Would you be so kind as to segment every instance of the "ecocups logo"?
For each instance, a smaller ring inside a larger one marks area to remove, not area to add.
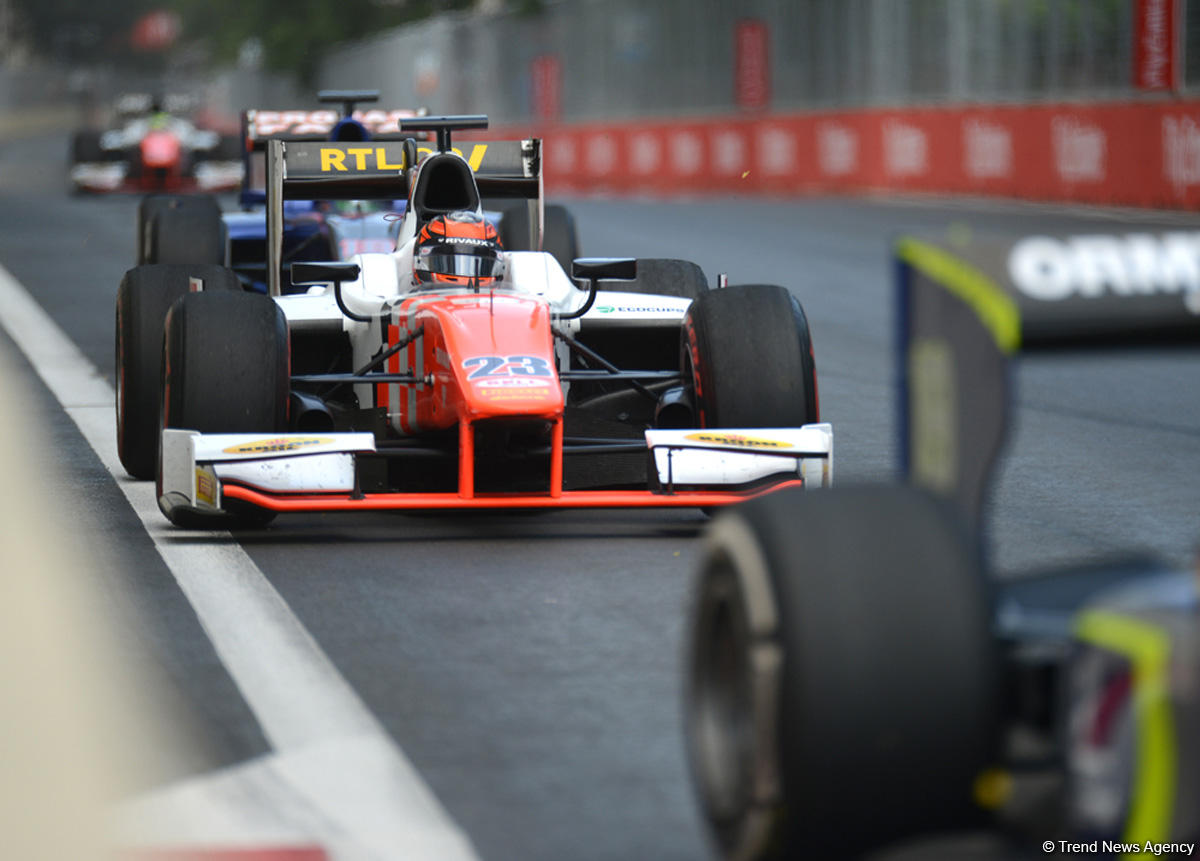
[[[1125,296],[1184,293],[1187,307],[1193,313],[1200,314],[1200,232],[1174,232],[1161,235],[1133,234],[1122,236],[1078,236],[1061,239],[1043,236],[1029,237],[1017,243],[1009,254],[1008,269],[1012,282],[1021,293],[1039,301],[1058,301],[1072,297],[1095,298],[1107,294]]]

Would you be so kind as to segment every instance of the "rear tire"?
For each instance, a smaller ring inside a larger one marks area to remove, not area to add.
[[[213,195],[149,195],[140,202],[138,213],[138,263],[212,263],[223,264],[225,260],[225,238],[220,206]]]
[[[694,262],[675,259],[648,259],[637,259],[637,279],[631,282],[599,282],[599,289],[633,293],[649,294],[678,297],[694,300],[709,291],[709,285],[702,269]]]
[[[977,826],[982,818],[971,802],[974,781],[999,755],[997,655],[991,629],[989,598],[976,543],[948,503],[906,486],[777,493],[723,512],[711,526],[691,621],[686,735],[693,777],[705,816],[726,858],[852,857],[918,833]]]
[[[161,379],[164,323],[168,310],[175,301],[189,292],[192,279],[199,279],[205,291],[241,290],[236,274],[222,267],[199,265],[146,265],[127,271],[119,287],[116,306],[116,413],[118,452],[122,464],[130,475],[139,479],[155,478],[159,429],[159,394]]]
[[[698,420],[701,427],[795,427],[819,421],[816,374],[808,323],[798,300],[782,287],[771,285],[747,285],[707,291],[694,300],[685,317],[682,328],[682,370],[685,381],[690,380]]]
[[[287,431],[290,363],[287,322],[282,310],[271,297],[241,292],[187,294],[176,302],[167,314],[163,350],[162,427],[191,429],[204,433],[279,433]],[[214,527],[263,525],[275,517],[274,512],[247,506],[223,517],[176,511],[167,515],[176,525]]]

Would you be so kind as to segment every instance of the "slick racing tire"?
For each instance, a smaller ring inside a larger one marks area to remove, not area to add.
[[[742,285],[707,291],[694,300],[682,324],[681,362],[683,379],[691,384],[697,420],[701,428],[796,427],[820,420],[815,365],[807,319],[798,301],[784,288],[773,285]]]
[[[138,213],[138,263],[210,263],[223,264],[225,260],[225,238],[220,206],[213,195],[149,195],[140,202]]]
[[[209,265],[146,265],[127,270],[118,290],[116,308],[116,421],[119,459],[128,473],[139,480],[155,478],[159,429],[159,395],[161,380],[164,323],[168,310],[177,299],[197,288],[207,291],[241,290],[236,274],[222,267]]]
[[[692,777],[706,820],[725,857],[743,859],[848,858],[917,834],[982,825],[983,814],[973,803],[973,790],[999,754],[998,657],[991,631],[989,598],[976,543],[950,505],[914,488],[882,487],[780,492],[724,511],[710,526],[691,616],[686,704],[686,737]]]
[[[598,282],[599,289],[625,292],[671,296],[694,300],[709,291],[709,285],[702,269],[694,262],[675,259],[647,259],[637,259],[637,279],[630,282]]]
[[[572,261],[579,256],[579,242],[574,217],[564,205],[544,205],[543,216],[543,251],[552,254],[566,273],[570,274]],[[532,250],[529,238],[529,219],[526,204],[507,208],[502,214],[498,228],[499,237],[504,248],[511,251]]]
[[[164,338],[161,425],[166,428],[184,428],[205,433],[281,433],[287,430],[290,374],[288,330],[284,312],[271,297],[241,292],[206,292],[185,295],[173,304],[167,315]],[[223,528],[236,525],[261,526],[274,518],[274,513],[250,506],[230,512],[230,517],[215,517],[178,512],[166,514],[176,525]]]

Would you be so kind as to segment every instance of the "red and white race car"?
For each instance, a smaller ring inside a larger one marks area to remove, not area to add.
[[[132,108],[128,104],[117,109],[124,118],[122,125],[107,130],[85,129],[74,133],[71,146],[70,183],[79,192],[221,191],[237,188],[243,176],[240,137],[197,127],[193,122],[166,109],[168,105],[160,100],[146,97]]]
[[[699,267],[680,260],[579,259],[573,265],[574,281],[547,251],[505,251],[482,211],[484,197],[521,201],[528,208],[534,249],[542,242],[541,141],[450,143],[452,131],[486,127],[486,117],[426,117],[401,121],[403,131],[436,131],[438,143],[420,158],[415,142],[270,141],[267,150],[267,296],[243,292],[234,273],[218,266],[144,265],[127,272],[118,297],[118,433],[122,461],[135,477],[157,477],[161,508],[175,524],[222,525],[232,517],[261,523],[279,512],[378,509],[709,507],[734,503],[778,488],[827,486],[832,477],[832,430],[818,421],[815,367],[806,319],[797,300],[783,287],[760,285],[711,289]],[[285,199],[407,199],[394,253],[361,253],[346,262],[281,264]],[[284,292],[288,278],[303,292]]]

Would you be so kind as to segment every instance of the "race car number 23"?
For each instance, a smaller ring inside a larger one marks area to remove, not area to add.
[[[516,355],[507,357],[497,356],[479,356],[466,359],[462,363],[463,368],[471,371],[467,380],[474,380],[497,377],[552,377],[552,372],[548,363],[540,357]]]

